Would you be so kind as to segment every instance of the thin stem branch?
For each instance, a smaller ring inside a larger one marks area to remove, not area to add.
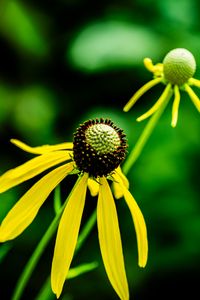
[[[93,228],[96,223],[97,216],[96,214],[96,210],[93,211],[95,212],[93,212],[83,228],[80,234],[79,235],[76,247],[75,254],[77,254],[81,248],[83,244],[87,238]]]
[[[137,160],[153,131],[160,118],[166,107],[172,95],[172,91],[171,89],[165,101],[161,107],[155,112],[148,122],[139,138],[134,147],[127,158],[123,166],[123,171],[126,176],[130,170],[135,162]]]
[[[40,258],[49,242],[56,230],[58,223],[60,217],[63,209],[63,207],[60,211],[56,216],[50,225],[48,229],[42,238],[25,267],[18,281],[12,297],[11,300],[19,300],[32,274],[32,273],[36,266]]]
[[[51,223],[49,227],[40,241],[32,255],[26,265],[17,283],[12,297],[11,300],[19,300],[21,297],[25,288],[40,258],[48,244],[55,232],[57,228],[59,220],[65,207],[67,203],[69,198],[73,192],[73,190],[77,184],[80,179],[79,177],[71,192],[55,217]]]

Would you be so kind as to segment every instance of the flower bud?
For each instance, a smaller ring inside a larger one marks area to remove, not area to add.
[[[196,62],[191,52],[183,48],[178,48],[170,51],[165,57],[163,61],[163,66],[164,78],[170,83],[174,85],[182,86],[183,84],[187,83],[190,78],[194,75],[196,68]]]

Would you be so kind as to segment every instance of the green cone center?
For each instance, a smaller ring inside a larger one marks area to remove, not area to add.
[[[164,72],[164,76],[166,80],[168,80],[171,84],[175,84],[179,86],[183,85],[183,84],[187,83],[188,79],[189,79],[194,75],[196,68],[196,63],[194,57],[191,52],[183,48],[176,48],[178,49],[171,50],[165,57],[163,61]]]
[[[105,124],[96,124],[91,126],[87,129],[85,133],[86,141],[98,154],[105,154],[114,152],[120,145],[121,141],[119,136],[116,130],[110,126]]]

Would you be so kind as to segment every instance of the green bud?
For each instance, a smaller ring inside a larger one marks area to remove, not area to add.
[[[186,49],[182,48],[178,48],[170,51],[165,57],[163,61],[163,67],[164,77],[166,80],[172,84],[176,84],[176,85],[180,86],[186,83],[194,75],[196,68],[196,62],[191,52]]]

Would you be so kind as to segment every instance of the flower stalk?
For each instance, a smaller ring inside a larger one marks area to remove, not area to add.
[[[123,172],[126,176],[127,175],[135,162],[139,157],[140,156],[143,149],[150,137],[159,120],[163,113],[167,105],[170,100],[172,93],[172,91],[170,91],[167,98],[163,104],[153,115],[148,122],[140,136],[137,141],[134,147],[128,156],[126,160],[123,165]]]
[[[17,283],[12,297],[11,300],[17,300],[21,299],[21,297],[32,274],[39,260],[47,246],[55,232],[57,228],[59,220],[61,216],[67,201],[65,203],[60,210],[60,211],[55,217],[51,223],[49,227],[40,241],[32,255],[26,265]]]

